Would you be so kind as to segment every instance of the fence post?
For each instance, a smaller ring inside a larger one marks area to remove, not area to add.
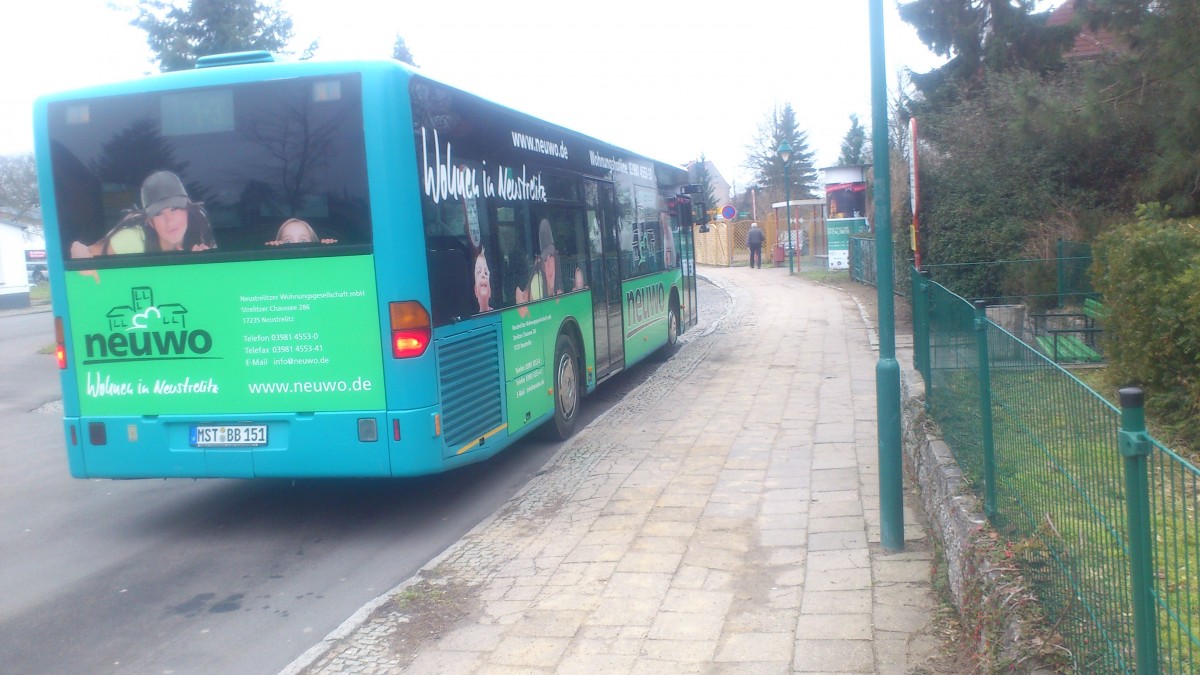
[[[1057,307],[1060,308],[1064,307],[1063,297],[1065,290],[1065,272],[1063,263],[1064,243],[1061,237],[1057,239],[1056,275],[1057,287]]]
[[[974,328],[977,333],[979,400],[981,419],[981,432],[983,448],[984,498],[984,510],[987,517],[992,520],[996,515],[994,443],[991,393],[990,388],[990,362],[987,335],[988,321],[986,315],[986,301],[976,300],[974,304],[975,309]]]
[[[1121,410],[1121,428],[1118,446],[1124,461],[1126,507],[1127,511],[1131,585],[1133,607],[1137,672],[1151,674],[1158,672],[1158,655],[1153,590],[1154,578],[1151,541],[1148,458],[1152,447],[1145,429],[1144,406],[1144,392],[1140,387],[1126,387],[1118,391]]]
[[[925,408],[929,412],[931,388],[931,304],[930,300],[931,286],[931,273],[927,270],[921,270],[917,278],[917,282],[914,286],[914,324],[915,349],[914,358],[919,360],[918,370],[921,374],[925,384]]]
[[[910,265],[911,306],[914,342],[913,347],[913,366],[923,377],[922,357],[920,345],[922,326],[921,280],[919,270]]]

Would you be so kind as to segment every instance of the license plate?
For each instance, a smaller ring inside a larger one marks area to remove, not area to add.
[[[194,447],[252,447],[265,446],[267,442],[267,425],[199,425],[191,427],[190,440],[190,445]]]

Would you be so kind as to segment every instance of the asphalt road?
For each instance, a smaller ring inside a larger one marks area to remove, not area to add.
[[[0,606],[0,671],[27,673],[270,673],[284,667],[366,603],[403,581],[501,506],[544,466],[560,446],[535,440],[519,443],[492,460],[444,475],[420,479],[288,481],[170,480],[116,481],[71,479],[67,470],[60,419],[52,402],[60,397],[54,356],[36,352],[52,342],[52,321],[48,313],[0,317],[0,438]],[[655,371],[651,363],[614,378],[585,401],[584,423],[599,414]],[[701,317],[711,317],[728,298],[707,284],[701,284]]]

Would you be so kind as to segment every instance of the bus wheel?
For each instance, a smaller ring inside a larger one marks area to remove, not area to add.
[[[670,303],[667,320],[667,340],[665,344],[656,351],[655,356],[656,360],[664,361],[672,355],[677,348],[680,331],[680,313],[677,301],[673,298]]]
[[[556,344],[554,363],[554,423],[552,431],[559,440],[567,440],[575,430],[581,400],[580,389],[578,353],[573,340],[565,334],[559,334]]]
[[[680,332],[680,313],[677,301],[672,300],[668,315],[667,338],[667,347],[669,351],[677,346]]]

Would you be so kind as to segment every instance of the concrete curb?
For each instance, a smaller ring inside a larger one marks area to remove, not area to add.
[[[49,303],[40,303],[27,307],[6,309],[0,310],[0,318],[11,316],[34,314],[50,312],[53,309]]]

